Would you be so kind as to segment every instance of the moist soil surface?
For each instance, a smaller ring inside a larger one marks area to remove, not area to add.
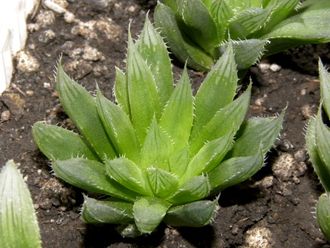
[[[0,165],[13,158],[24,175],[32,195],[40,226],[43,245],[44,248],[67,247],[287,247],[329,247],[319,229],[315,219],[315,204],[322,190],[306,154],[304,136],[306,124],[316,111],[319,103],[319,84],[316,67],[318,55],[327,60],[329,46],[307,46],[262,61],[259,65],[252,68],[249,73],[254,81],[249,116],[271,116],[279,113],[286,108],[286,115],[281,136],[268,155],[263,169],[247,182],[223,191],[219,199],[220,208],[213,223],[203,228],[173,228],[161,225],[154,234],[136,239],[124,239],[119,236],[112,225],[100,226],[87,225],[80,220],[80,210],[83,199],[81,191],[59,180],[52,174],[50,163],[37,148],[32,139],[31,126],[37,121],[42,120],[70,128],[74,128],[59,103],[55,89],[54,70],[57,61],[61,55],[65,70],[91,92],[95,92],[96,82],[107,97],[112,98],[115,67],[125,68],[125,61],[128,27],[129,22],[133,37],[137,37],[149,8],[151,17],[155,2],[131,0],[123,1],[117,0],[108,2],[108,6],[102,5],[107,1],[56,1],[68,12],[60,14],[42,5],[28,21],[29,35],[25,49],[16,57],[16,71],[13,77],[11,87],[0,96]],[[195,90],[204,76],[200,73],[190,72]],[[174,66],[176,77],[181,70],[180,66]]]

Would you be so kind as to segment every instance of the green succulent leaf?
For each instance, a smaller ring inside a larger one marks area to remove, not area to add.
[[[60,127],[54,125],[50,125],[43,122],[38,122],[33,125],[32,130],[33,137],[40,150],[46,155],[48,159],[53,160],[64,160],[69,159],[73,157],[84,157],[91,160],[98,160],[98,158],[81,137],[81,136],[73,132]]]
[[[248,109],[251,92],[251,84],[246,91],[239,97],[236,100],[217,111],[210,121],[203,127],[199,133],[191,137],[191,145],[190,150],[192,154],[196,153],[203,145],[207,141],[213,140],[222,136],[229,133],[235,133],[239,128],[245,117],[246,113]]]
[[[228,134],[223,136],[219,138],[206,143],[191,160],[187,167],[184,175],[182,176],[181,181],[183,182],[192,177],[200,174],[203,172],[207,172],[211,170],[218,165],[225,156],[232,146],[233,142],[233,133]]]
[[[239,70],[245,70],[257,61],[263,54],[270,55],[295,46],[312,43],[324,43],[330,41],[329,24],[329,14],[330,4],[328,0],[310,1],[288,0],[250,0],[246,1],[236,0],[195,0],[191,1],[181,0],[172,1],[166,0],[158,3],[155,12],[156,24],[161,30],[171,50],[180,61],[187,61],[187,65],[197,70],[207,70],[211,68],[212,62],[206,62],[205,54],[215,61],[222,53],[218,51],[227,42],[233,39],[239,42],[250,39],[256,42],[242,43],[241,50],[242,54],[238,52],[236,60]],[[267,45],[267,39],[272,42]]]
[[[114,92],[116,100],[119,106],[130,116],[130,110],[128,94],[128,87],[125,73],[121,70],[119,68],[115,67],[116,73],[115,83],[114,88]]]
[[[105,160],[106,172],[108,176],[123,186],[131,190],[141,194],[147,194],[150,192],[147,186],[146,178],[142,170],[132,161],[124,157],[120,157],[112,160]]]
[[[323,183],[321,184],[326,185],[324,184],[329,185],[329,181],[330,169],[330,152],[329,154],[330,148],[330,131],[328,127],[323,124],[320,112],[317,118],[316,117],[315,129],[315,133],[316,137],[315,138],[317,150],[319,156],[324,166],[322,169],[320,168],[322,175],[321,177],[325,179],[320,181]]]
[[[56,77],[57,83],[57,89],[61,103],[65,111],[84,137],[88,142],[98,156],[102,159],[107,157],[114,158],[116,154],[99,118],[96,107],[95,100],[83,87],[71,79],[64,71],[61,65],[59,63]]]
[[[235,55],[235,60],[237,64],[237,69],[239,70],[243,70],[247,69],[253,65],[258,62],[258,61],[262,56],[266,49],[266,45],[269,44],[269,40],[259,39],[246,39],[248,40],[243,40],[235,41],[231,40],[230,42],[224,44],[220,47],[220,51],[222,51],[222,52],[228,47],[228,43],[232,44]]]
[[[327,239],[328,240],[330,240],[330,199],[328,193],[325,193],[321,195],[318,201],[316,209],[316,215],[318,223],[323,233]]]
[[[130,223],[134,220],[133,215],[133,205],[132,203],[117,201],[99,201],[89,197],[85,196],[84,198],[84,202],[81,215],[83,220],[87,223],[101,224],[105,223],[122,224],[126,223]]]
[[[165,105],[169,98],[173,90],[173,83],[172,68],[170,59],[168,55],[167,49],[160,34],[155,30],[148,17],[146,17],[145,24],[139,39],[137,43],[138,50],[142,56],[147,62],[154,76],[158,91],[161,104],[161,108]]]
[[[257,153],[260,145],[262,146],[262,152],[265,153],[269,150],[274,143],[279,134],[282,127],[285,111],[284,111],[277,117],[262,118],[258,117],[252,118],[244,122],[238,134],[238,137],[236,141],[230,154],[233,157],[249,156],[253,155]]]
[[[137,135],[140,142],[142,144],[146,135],[147,128],[149,127],[153,117],[156,115],[158,117],[160,113],[160,103],[156,82],[151,70],[137,49],[135,43],[134,45],[132,39],[133,38],[129,37],[128,47],[127,66],[127,81],[129,82],[128,87],[128,94],[130,109],[130,113],[132,122],[136,130]]]
[[[197,227],[201,227],[207,225],[214,219],[216,212],[219,208],[217,200],[212,201],[206,200],[201,201],[197,201],[190,203],[173,207],[168,210],[166,215],[164,219],[164,222],[172,226],[180,226]]]
[[[134,161],[138,161],[139,159],[140,146],[137,138],[135,130],[129,118],[125,112],[117,105],[113,103],[103,96],[101,92],[98,90],[96,101],[97,110],[106,131],[111,140],[114,147],[119,155],[124,156]]]
[[[167,211],[170,206],[169,204],[163,201],[156,198],[140,198],[140,199],[134,202],[133,209],[133,213],[135,221],[135,223],[138,229],[141,233],[151,233],[160,223],[163,219]]]
[[[170,136],[174,143],[173,149],[181,149],[185,147],[188,143],[192,125],[193,123],[193,97],[189,77],[185,69],[173,93],[165,107],[162,116],[160,120],[160,125],[165,132]],[[180,122],[177,121],[180,120]]]
[[[222,41],[226,39],[228,34],[227,35],[227,31],[229,24],[230,19],[232,18],[234,14],[232,10],[225,1],[213,1],[211,7],[210,12],[212,16],[216,26],[218,37],[219,40]]]
[[[232,39],[243,39],[251,37],[251,34],[261,29],[262,27],[267,21],[271,13],[271,9],[255,8],[249,8],[234,16],[230,21],[229,27],[230,33]]]
[[[182,30],[184,30],[194,42],[198,44],[204,51],[211,51],[219,44],[220,40],[218,40],[216,26],[208,10],[203,3],[199,0],[192,0],[188,1],[177,1],[177,13],[180,17],[183,22],[178,24],[183,25]]]
[[[196,94],[194,103],[195,107],[194,115],[195,114],[193,129],[192,135],[200,131],[203,126],[209,122],[219,109],[224,107],[230,103],[231,103],[236,93],[237,83],[238,81],[236,65],[232,46],[229,43],[229,45],[225,52],[208,74]]]
[[[150,187],[152,189],[153,193],[156,197],[163,198],[167,197],[170,194],[176,190],[177,190],[178,186],[178,177],[175,175],[165,170],[153,167],[149,167],[148,169],[147,167],[147,176]]]
[[[202,175],[200,176],[196,176],[191,178],[190,180],[183,184],[169,200],[171,202],[176,205],[180,204],[187,203],[202,199],[206,197],[210,194],[210,185],[207,177]]]
[[[320,126],[319,127],[319,131],[321,129],[326,129],[326,127],[322,127],[322,120],[319,119],[321,115],[317,115],[316,119],[311,119],[308,124],[307,128],[306,137],[306,144],[308,153],[312,162],[313,167],[317,175],[323,186],[327,192],[330,191],[330,183],[328,179],[329,177],[330,179],[330,168],[328,168],[329,164],[328,165],[324,163],[320,156],[317,145],[316,140],[317,135],[316,132],[316,125]],[[329,133],[328,129],[325,133]]]
[[[142,148],[141,155],[142,156],[141,161],[141,165],[146,168],[146,167],[153,166],[167,170],[169,167],[169,163],[168,159],[172,148],[172,142],[169,136],[158,124],[155,118],[154,118],[149,129],[144,143]]]
[[[188,146],[182,149],[183,150],[176,151],[170,155],[169,162],[170,171],[180,177],[185,173],[187,167],[190,160],[189,148]]]
[[[165,35],[165,40],[168,44],[172,51],[182,63],[186,62],[191,67],[195,69],[204,71],[210,69],[213,64],[213,58],[208,54],[194,44],[191,40],[187,39],[187,35],[183,34],[180,29],[176,20],[176,16],[172,9],[165,5],[159,2],[156,7],[154,15],[156,26],[160,28],[161,34]]]
[[[25,183],[22,175],[16,167],[15,163],[11,160],[9,160],[0,172],[0,247],[13,248],[25,247],[28,248],[37,248],[41,247],[41,239],[36,215],[30,193]]]
[[[262,38],[271,40],[271,44],[275,41],[279,39],[278,43],[286,43],[288,39],[293,41],[291,45],[294,45],[294,42],[300,44],[316,42],[317,43],[324,43],[330,41],[330,28],[329,30],[330,17],[329,13],[330,7],[330,2],[326,0],[321,0],[316,2],[310,6],[299,13],[281,22],[272,29],[272,31],[262,36]],[[277,47],[271,46],[267,48],[270,49],[269,53],[271,54],[282,48],[277,49]],[[282,38],[284,40],[281,42]]]
[[[244,181],[248,179],[254,175],[258,170],[260,170],[263,165],[264,159],[261,149],[259,149],[258,153],[254,155],[250,156],[240,157],[234,157],[227,160],[220,164],[215,168],[211,171],[208,174],[209,179],[212,190],[222,190],[228,187],[235,185]]]
[[[322,105],[324,109],[327,114],[327,116],[330,116],[330,75],[322,63],[320,59],[319,62],[319,69],[320,87],[322,101]]]
[[[295,10],[299,3],[299,0],[283,0],[279,1],[270,1],[270,4],[268,4],[267,8],[272,10],[266,26],[265,24],[264,27],[262,31],[261,32],[265,33],[270,31],[278,24],[283,20],[284,20],[291,15],[295,13]]]
[[[58,160],[53,162],[52,167],[54,171],[56,176],[68,183],[79,188],[92,192],[104,194],[113,196],[117,198],[132,201],[136,198],[136,194],[128,190],[112,180],[106,176],[106,172],[103,164],[96,161],[79,158],[72,159],[64,160],[62,161]]]

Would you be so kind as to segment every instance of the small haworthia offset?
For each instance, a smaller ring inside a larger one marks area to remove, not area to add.
[[[171,50],[182,63],[187,62],[188,66],[201,71],[210,70],[213,64],[224,51],[228,42],[233,43],[238,70],[245,70],[258,61],[263,54],[270,55],[298,45],[313,43],[325,43],[330,41],[330,0],[313,0],[301,2],[297,0],[253,0],[249,1],[217,0],[160,0],[157,5],[155,11],[155,21]]]
[[[41,241],[38,224],[31,196],[22,175],[16,167],[15,163],[11,160],[9,160],[0,172],[0,247],[13,248],[18,248],[22,247],[27,248],[41,248]]]
[[[124,236],[130,237],[153,232],[162,221],[173,226],[188,226],[197,227],[209,224],[214,219],[218,206],[218,201],[209,197],[225,188],[249,179],[262,167],[265,154],[270,148],[280,132],[284,114],[270,118],[255,118],[245,121],[245,117],[248,110],[251,92],[251,84],[240,96],[236,96],[238,78],[232,43],[228,43],[223,54],[208,75],[194,97],[187,69],[184,69],[182,75],[174,87],[170,60],[165,44],[160,35],[154,28],[147,17],[142,34],[135,43],[129,35],[126,73],[116,68],[116,79],[114,88],[116,103],[109,100],[98,90],[96,96],[92,96],[76,82],[68,77],[59,64],[57,75],[57,87],[61,103],[69,116],[78,127],[79,134],[41,122],[35,123],[33,127],[33,138],[40,149],[52,162],[52,167],[56,176],[73,185],[89,192],[109,196],[103,200],[98,200],[85,196],[81,217],[88,223],[108,223],[119,224],[118,231]]]
[[[330,240],[330,199],[329,195],[330,189],[330,130],[323,120],[328,121],[330,120],[329,110],[330,106],[330,74],[319,60],[320,89],[321,95],[321,102],[318,113],[315,117],[310,120],[307,127],[306,138],[307,150],[315,172],[318,176],[321,183],[326,192],[320,196],[317,206],[316,217],[322,231],[328,240]]]

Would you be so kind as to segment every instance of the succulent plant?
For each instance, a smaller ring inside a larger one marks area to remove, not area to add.
[[[323,65],[321,61],[319,61],[320,90],[321,94],[321,102],[318,113],[315,117],[310,120],[307,127],[306,140],[307,150],[316,173],[325,191],[320,197],[317,204],[316,213],[317,220],[322,231],[328,240],[330,241],[330,151],[330,129],[324,122],[328,122],[330,119],[330,74]]]
[[[244,119],[249,106],[251,86],[235,99],[238,78],[232,45],[230,45],[205,79],[194,97],[186,68],[174,88],[171,64],[166,47],[161,37],[147,18],[142,33],[135,43],[129,34],[126,74],[117,68],[114,92],[117,104],[109,100],[98,90],[95,98],[65,73],[59,64],[57,72],[57,90],[63,108],[79,130],[79,134],[59,127],[41,122],[35,123],[33,127],[34,140],[42,152],[51,160],[55,175],[72,185],[90,192],[104,195],[103,201],[86,196],[82,210],[82,219],[88,223],[111,223],[119,225],[118,229],[123,236],[134,236],[151,232],[163,221],[169,225],[198,227],[206,225],[212,221],[218,208],[217,195],[219,191],[248,179],[262,167],[265,153],[269,150],[278,135],[282,125],[284,112],[278,117]]]
[[[31,248],[37,248],[41,247],[41,241],[38,224],[33,204],[30,193],[25,183],[22,175],[16,167],[14,161],[9,160],[0,172],[0,247],[13,248],[18,248],[22,247]]]
[[[155,21],[171,50],[178,59],[183,62],[187,61],[188,65],[197,70],[209,70],[215,61],[223,52],[229,40],[233,41],[238,69],[243,70],[254,64],[264,52],[267,56],[295,46],[311,43],[322,43],[330,41],[330,0],[307,0],[302,3],[298,0],[250,0],[246,1],[230,0],[163,0],[158,2],[155,12]]]

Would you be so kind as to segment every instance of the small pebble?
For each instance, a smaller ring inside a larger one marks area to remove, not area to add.
[[[9,120],[11,115],[11,114],[9,110],[6,110],[2,112],[1,115],[1,122],[4,122]]]
[[[44,88],[49,89],[51,87],[50,83],[44,82],[43,85]]]
[[[69,23],[73,23],[76,19],[75,20],[75,15],[72,13],[68,11],[67,10],[64,14],[64,18],[65,22]]]
[[[39,14],[37,15],[36,20],[36,24],[37,24],[41,27],[45,27],[51,24],[55,21],[55,15],[53,11],[47,11],[41,10]]]
[[[300,92],[301,95],[304,96],[306,95],[307,91],[306,89],[302,89]]]
[[[304,118],[306,119],[310,119],[313,115],[313,111],[311,106],[307,104],[303,105],[301,108],[301,112]]]
[[[23,51],[18,52],[16,56],[17,64],[17,68],[19,71],[26,72],[34,72],[38,70],[40,66],[40,65],[37,59],[35,58],[27,51],[21,50]]]
[[[271,64],[266,63],[259,63],[258,66],[262,73],[263,71],[263,73],[266,72],[268,69],[269,71],[270,65]]]
[[[272,234],[270,230],[268,228],[264,227],[253,227],[255,228],[250,229],[246,232],[245,243],[244,247],[247,248],[271,248],[274,242],[272,238]]]
[[[294,158],[299,162],[303,162],[307,160],[307,154],[305,149],[301,149],[297,151],[294,154]]]
[[[96,61],[104,59],[104,57],[101,52],[100,53],[97,49],[90,46],[86,45],[83,51],[83,56],[82,56],[84,60],[91,61]]]
[[[271,71],[276,72],[280,71],[281,70],[281,66],[280,66],[276,64],[271,64],[269,68]]]
[[[263,178],[260,184],[263,188],[271,188],[269,187],[273,186],[274,178],[273,176],[265,176],[267,177]]]
[[[39,35],[38,40],[42,43],[47,43],[55,39],[56,35],[55,32],[50,29],[47,30],[43,32]]]
[[[34,91],[30,90],[27,90],[26,93],[26,95],[31,96],[35,95],[34,94]]]

